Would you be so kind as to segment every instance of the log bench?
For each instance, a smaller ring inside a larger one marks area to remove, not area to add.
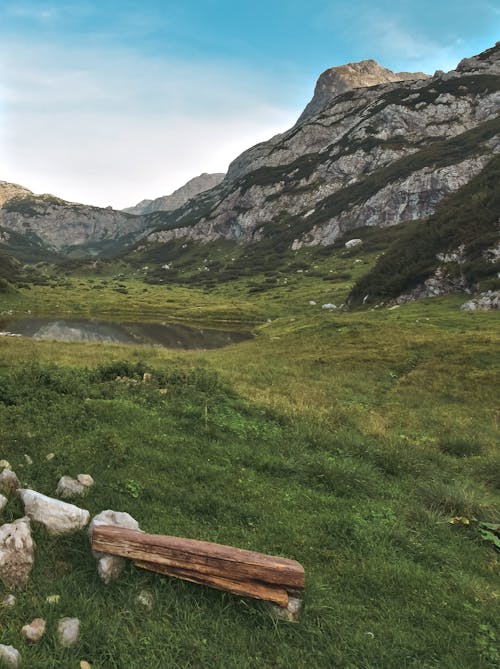
[[[297,614],[305,583],[305,576],[303,566],[296,561],[209,542],[161,535],[155,535],[113,526],[98,525],[93,528],[92,547],[94,551],[130,559],[138,567],[229,592],[272,602],[283,609],[286,618],[291,619],[297,616],[286,616],[286,611],[294,610]]]

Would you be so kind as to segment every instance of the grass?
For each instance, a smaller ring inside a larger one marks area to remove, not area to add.
[[[248,281],[262,282],[264,275],[221,284],[209,292],[200,287],[148,285],[135,273],[69,277],[47,270],[47,285],[1,295],[2,311],[130,317],[138,320],[180,318],[253,324],[256,339],[218,350],[202,352],[0,338],[0,458],[8,458],[24,484],[51,495],[61,474],[92,473],[97,483],[81,504],[93,514],[107,508],[131,512],[144,530],[209,540],[299,559],[306,569],[305,612],[296,626],[274,621],[263,604],[130,568],[119,582],[106,587],[99,581],[84,531],[64,539],[51,539],[36,525],[37,560],[27,589],[19,594],[18,606],[0,616],[0,640],[20,649],[26,667],[75,667],[85,658],[96,669],[195,667],[395,669],[488,669],[497,665],[498,553],[480,537],[476,521],[497,521],[499,503],[498,414],[492,401],[498,382],[498,314],[460,312],[461,297],[437,298],[389,310],[326,313],[320,303],[346,298],[352,279],[323,280],[323,276],[362,273],[376,261],[377,241],[368,239],[364,248],[323,257],[306,250],[292,256],[303,273],[288,271],[274,289],[250,294]],[[54,636],[57,618],[68,615],[82,619],[82,640],[74,650],[59,649]],[[48,633],[39,645],[26,646],[19,629],[37,615],[48,619]],[[154,593],[153,612],[144,612],[134,600],[142,588]],[[21,515],[20,503],[12,499],[4,513],[5,522]],[[469,526],[449,524],[453,516],[468,517]],[[61,594],[57,607],[45,603],[49,594]],[[141,383],[144,371],[152,373],[152,383]],[[116,376],[129,377],[130,383],[116,382]]]

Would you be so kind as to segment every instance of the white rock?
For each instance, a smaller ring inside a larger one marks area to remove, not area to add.
[[[139,530],[139,523],[131,516],[125,512],[118,512],[111,510],[105,510],[94,517],[91,522],[88,531],[89,539],[92,545],[92,534],[95,526],[104,525],[108,525],[126,528],[126,529]],[[98,561],[98,573],[101,579],[107,584],[117,579],[125,568],[126,564],[126,559],[119,557],[110,555],[93,550],[93,555]]]
[[[0,604],[0,608],[13,608],[16,604],[17,601],[15,596],[12,594],[8,594],[1,600]]]
[[[47,454],[45,459],[48,461],[50,461],[55,458],[55,453],[52,452]]]
[[[90,516],[89,512],[76,506],[44,495],[35,491],[27,489],[20,489],[19,494],[23,502],[26,515],[32,520],[39,522],[45,526],[50,534],[57,535],[66,534],[85,527],[88,524]]]
[[[0,474],[0,493],[4,493],[8,495],[20,488],[21,484],[18,478],[15,473],[11,469],[4,468]]]
[[[361,239],[357,238],[349,240],[345,243],[345,247],[348,248],[352,248],[357,246],[363,244],[363,241]]]
[[[308,303],[309,305],[314,306],[316,305],[316,302],[314,300],[310,300]]]
[[[58,627],[58,639],[60,644],[64,647],[70,647],[74,645],[78,642],[80,635],[80,620],[77,618],[63,618],[59,620]]]
[[[268,604],[273,617],[290,622],[295,622],[298,620],[302,606],[302,600],[298,598],[290,596],[288,605],[286,607],[275,604]]]
[[[7,588],[16,588],[25,586],[34,562],[34,544],[31,535],[30,523],[29,518],[25,517],[0,527],[0,579]]]
[[[148,612],[152,611],[154,603],[154,599],[152,593],[146,590],[142,590],[136,597],[136,603]]]
[[[8,500],[4,495],[0,494],[0,513],[4,509],[8,502]]]
[[[93,477],[87,474],[79,474],[77,477],[78,482],[82,484],[82,485],[86,487],[90,487],[94,485],[94,481]]]
[[[13,469],[8,461],[3,459],[4,460],[0,460],[0,470],[5,469]]]
[[[26,464],[31,465],[33,464],[33,460],[32,459],[28,454],[24,454],[24,459],[25,457]]]
[[[15,669],[21,666],[21,657],[19,652],[14,647],[6,645],[0,644],[0,660],[5,666],[14,668]]]
[[[56,494],[64,498],[76,496],[80,496],[84,495],[87,491],[87,487],[83,485],[79,481],[68,476],[64,476],[59,480],[56,491]]]
[[[22,633],[26,640],[30,642],[35,643],[39,641],[45,633],[46,627],[46,623],[44,619],[40,618],[35,618],[31,623],[22,627]]]
[[[330,303],[327,303],[322,305],[322,309],[327,311],[336,310],[337,308],[338,307],[334,304]]]

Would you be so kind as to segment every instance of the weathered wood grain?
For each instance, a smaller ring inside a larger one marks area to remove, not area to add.
[[[96,526],[93,531],[92,544],[94,550],[131,559],[138,563],[146,563],[177,571],[177,576],[182,571],[194,581],[194,574],[200,583],[210,578],[213,582],[239,584],[240,591],[247,583],[260,587],[276,586],[283,591],[301,591],[305,586],[304,568],[296,561],[214,543],[168,536],[147,534],[142,532],[109,526]],[[280,593],[279,598],[284,599]]]
[[[186,569],[142,561],[134,561],[135,566],[151,571],[175,577],[203,585],[230,592],[237,595],[255,598],[272,602],[284,607],[288,606],[289,601],[289,597],[288,593],[285,589],[275,585],[271,585],[251,580],[245,581],[239,581]]]

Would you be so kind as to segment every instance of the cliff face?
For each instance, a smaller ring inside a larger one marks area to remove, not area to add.
[[[210,174],[204,173],[199,176],[192,179],[183,186],[175,191],[170,195],[160,197],[153,200],[144,200],[132,207],[122,210],[128,213],[139,215],[152,213],[158,211],[171,211],[181,207],[189,200],[197,195],[218,185],[225,177],[225,173],[218,173]]]
[[[286,229],[295,248],[308,244],[329,244],[346,232],[365,225],[384,226],[429,216],[443,197],[459,188],[476,175],[500,148],[500,48],[499,44],[476,57],[463,60],[456,70],[429,78],[415,78],[348,90],[320,105],[320,111],[313,115],[310,107],[305,117],[290,130],[248,150],[233,162],[224,181],[214,188],[194,198],[175,212],[151,215],[150,222],[159,228],[147,238],[156,243],[182,238],[207,241],[223,238],[244,243],[252,242]],[[341,80],[336,71],[333,79]]]
[[[143,232],[145,228],[144,218],[105,208],[94,207],[68,202],[50,195],[34,195],[29,191],[23,189],[4,202],[0,209],[0,226],[20,234],[52,251],[64,252],[70,248],[92,244],[98,245]]]

